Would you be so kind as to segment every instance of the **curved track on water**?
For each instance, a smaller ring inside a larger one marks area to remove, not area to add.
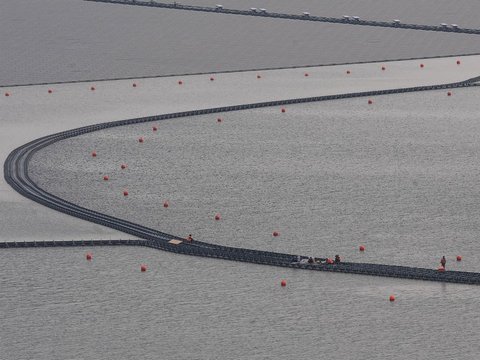
[[[184,117],[282,105],[391,94],[475,86],[480,77],[456,83],[385,90],[362,92],[283,100],[214,108],[166,114],[105,123],[83,127],[46,136],[30,142],[12,151],[4,162],[4,176],[8,184],[25,197],[58,211],[130,234],[144,240],[129,241],[128,245],[145,246],[175,253],[268,265],[303,269],[379,276],[445,282],[480,285],[480,273],[451,271],[441,272],[432,269],[376,264],[344,262],[340,264],[306,264],[298,262],[298,255],[223,246],[200,241],[186,242],[176,245],[168,242],[179,237],[85,208],[60,198],[40,188],[29,176],[29,164],[33,155],[40,150],[58,141],[100,130],[120,126]],[[86,242],[56,242],[31,242],[16,247],[61,246],[86,246]],[[114,245],[122,245],[119,239]],[[109,245],[106,241],[103,245]]]

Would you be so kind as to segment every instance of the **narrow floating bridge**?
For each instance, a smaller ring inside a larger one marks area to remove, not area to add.
[[[15,190],[24,196],[43,205],[60,212],[121,231],[142,240],[38,241],[0,243],[0,248],[50,247],[58,246],[69,247],[74,246],[117,245],[143,246],[180,254],[299,269],[410,279],[465,284],[480,285],[480,273],[452,271],[439,271],[432,269],[378,264],[343,262],[336,264],[327,264],[325,258],[316,258],[314,263],[304,263],[305,256],[223,246],[195,240],[191,242],[147,227],[81,207],[47,192],[41,188],[30,178],[28,169],[31,158],[38,151],[58,141],[104,129],[120,126],[177,118],[258,108],[281,105],[344,99],[366,96],[375,96],[422,91],[438,90],[476,86],[479,78],[473,78],[461,82],[445,84],[333,95],[305,98],[291,99],[197,110],[103,123],[84,127],[46,136],[32,141],[12,151],[4,162],[4,176],[8,184]]]
[[[122,245],[133,246],[145,246],[146,240],[120,240],[116,239],[114,240],[59,240],[37,241],[22,241],[0,242],[0,248],[21,248],[44,247],[70,247],[93,246],[118,246]]]
[[[368,26],[407,29],[426,31],[447,32],[471,34],[480,35],[480,29],[462,28],[455,24],[447,25],[448,24],[432,25],[401,23],[399,20],[385,21],[363,20],[357,17],[347,16],[338,18],[334,17],[315,16],[307,12],[296,14],[269,12],[265,9],[261,9],[253,8],[245,10],[224,8],[221,4],[214,7],[181,4],[178,2],[168,3],[152,0],[84,0],[91,2],[117,4],[135,6],[142,6],[178,10],[223,14],[272,18],[295,20],[304,21],[343,24],[362,26]]]
[[[480,285],[480,273],[452,271],[441,272],[431,269],[390,265],[346,262],[329,264],[326,263],[326,258],[316,258],[315,263],[311,264],[297,261],[307,259],[307,257],[295,255],[237,248],[218,246],[207,248],[202,243],[173,239],[166,243],[139,239],[137,240],[84,240],[62,241],[42,241],[4,242],[0,243],[0,248],[27,248],[50,247],[78,247],[101,246],[143,246],[181,254],[214,258],[289,268],[355,274],[430,281]]]

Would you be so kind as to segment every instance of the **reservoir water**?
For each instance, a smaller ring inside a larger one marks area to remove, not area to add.
[[[217,115],[161,121],[158,133],[151,133],[151,123],[92,133],[56,144],[37,154],[32,164],[31,175],[47,190],[82,205],[180,235],[191,233],[199,239],[231,245],[318,255],[340,254],[350,260],[436,267],[441,254],[447,255],[447,268],[480,272],[478,245],[478,126],[476,117],[479,89],[462,89],[449,96],[443,91],[376,97],[369,106],[365,98],[288,106],[283,114],[278,107],[220,115],[224,122],[216,123]],[[209,358],[266,358],[317,357],[369,359],[404,358],[430,359],[435,357],[476,359],[478,352],[478,287],[289,270],[180,256],[141,248],[95,248],[92,264],[83,260],[86,249],[10,250],[0,253],[3,274],[1,288],[7,295],[1,305],[8,331],[1,336],[5,352],[15,358]],[[149,272],[141,275],[139,267],[142,262],[149,265]],[[89,151],[94,147],[100,155],[93,162]],[[126,200],[120,192],[127,186],[131,195]],[[359,244],[368,247],[364,255],[356,252]],[[456,254],[465,255],[461,264],[453,261]],[[127,161],[129,169],[123,173],[118,165]],[[166,210],[160,205],[168,198],[172,206]],[[282,233],[277,239],[270,236],[273,229]],[[280,288],[280,279],[287,279],[287,288]],[[220,212],[223,220],[215,222],[214,213]],[[396,294],[396,303],[387,301],[390,294]],[[101,180],[104,173],[111,175],[108,183]],[[146,137],[142,145],[137,142],[139,136]]]
[[[0,86],[65,81],[148,76],[312,65],[335,64],[350,62],[377,61],[480,53],[480,43],[477,35],[459,34],[347,25],[225,15],[86,2],[79,0],[46,0],[40,1],[17,0],[0,2],[0,64]],[[445,16],[457,2],[438,8],[438,1],[428,0],[417,6],[401,6],[407,14],[421,14],[430,19],[431,8],[444,9],[440,13],[434,12],[433,19],[456,18],[456,23],[479,27],[475,10],[478,6],[475,1],[462,0],[463,5],[450,16]],[[363,8],[362,12],[380,8],[370,1],[357,1],[352,11]],[[342,16],[336,9],[327,14],[319,11],[319,15]],[[381,7],[395,9],[398,5],[392,7],[392,0]],[[284,10],[289,13],[291,4]],[[239,8],[247,8],[243,3]]]

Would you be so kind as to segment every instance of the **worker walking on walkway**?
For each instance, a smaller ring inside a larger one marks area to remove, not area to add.
[[[446,259],[444,255],[443,257],[442,257],[440,262],[442,267],[445,269],[446,263]]]

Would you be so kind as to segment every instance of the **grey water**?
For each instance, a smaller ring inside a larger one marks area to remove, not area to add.
[[[17,0],[0,2],[0,85],[7,85],[146,76],[268,68],[416,58],[480,53],[478,35],[455,34],[337,24],[313,23],[297,21],[201,13],[194,12],[86,2],[79,0],[48,0],[38,1]],[[406,6],[404,2],[389,1],[384,3],[368,1],[340,2],[334,6],[332,1],[305,2],[301,4],[281,0],[266,5],[276,4],[275,10],[298,11],[308,4],[314,4],[319,15],[342,16],[344,12],[354,15],[372,14],[372,19],[385,20],[401,7],[404,18],[421,23],[438,22],[442,19],[478,28],[477,2],[467,0],[451,2],[430,0]],[[231,4],[241,8],[248,6],[235,0]]]
[[[216,115],[162,121],[156,134],[148,124],[114,128],[58,142],[35,155],[30,174],[42,188],[78,204],[182,236],[191,233],[198,239],[230,245],[323,256],[338,253],[347,260],[389,263],[436,268],[440,256],[446,254],[449,270],[480,271],[478,189],[479,125],[477,119],[479,89],[456,89],[450,98],[442,91],[376,97],[372,106],[364,98],[287,106],[285,114],[275,107],[219,115],[224,120],[218,124]],[[327,356],[334,359],[411,359],[454,358],[477,359],[480,348],[478,298],[480,291],[477,287],[292,270],[180,256],[142,248],[95,248],[92,264],[83,260],[86,249],[10,250],[0,253],[3,324],[1,345],[8,358],[155,358],[178,359],[266,358],[279,359]],[[149,265],[149,271],[142,275],[139,270],[141,262]],[[360,243],[368,249],[363,255],[357,251]],[[388,295],[395,294],[398,301],[389,304]],[[463,262],[455,263],[456,254],[464,255]],[[287,279],[287,288],[279,287],[280,279]],[[99,155],[94,160],[89,154],[94,148]],[[222,221],[213,220],[216,212],[222,214]],[[120,163],[128,163],[128,170],[121,171]],[[280,231],[280,237],[272,238],[272,230]],[[168,198],[171,206],[166,210],[162,205]],[[126,187],[130,193],[126,199],[121,193]],[[101,180],[104,174],[111,176],[108,182]]]
[[[11,250],[0,252],[2,271],[0,282],[3,295],[0,310],[2,320],[0,349],[3,359],[287,359],[294,357],[327,357],[333,359],[431,359],[435,357],[473,359],[478,358],[478,303],[479,289],[475,287],[288,270],[264,266],[179,256],[144,248],[113,248],[86,249],[47,249]],[[87,249],[93,251],[94,258],[91,263],[84,260]],[[389,293],[396,293],[396,303],[389,303]],[[140,263],[149,265],[146,273],[140,273]],[[287,288],[280,288],[280,279],[287,279]]]

